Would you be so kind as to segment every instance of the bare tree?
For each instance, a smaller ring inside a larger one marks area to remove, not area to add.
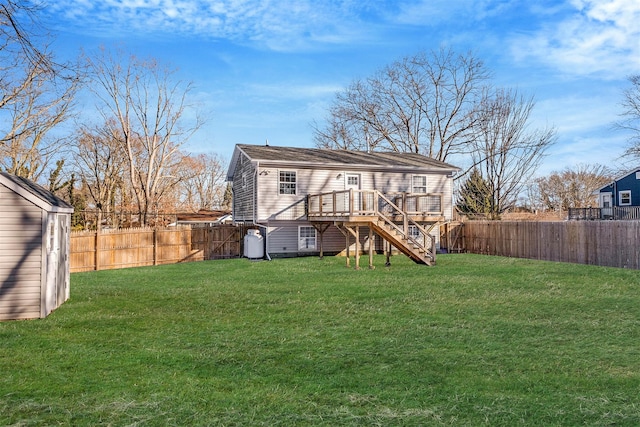
[[[179,186],[181,203],[185,208],[194,212],[203,209],[209,210],[222,208],[226,186],[226,170],[225,166],[218,155],[211,153],[209,154],[202,154],[188,157],[188,163],[178,173],[184,177]]]
[[[628,77],[632,86],[624,90],[623,95],[623,99],[621,103],[623,109],[622,113],[623,119],[616,123],[617,127],[630,132],[631,136],[629,140],[630,145],[626,151],[626,155],[630,155],[636,158],[640,158],[640,74]]]
[[[37,19],[37,8],[32,2],[5,0],[0,3],[0,115],[3,119],[0,126],[0,167],[11,173],[36,180],[47,167],[50,160],[66,146],[64,139],[51,137],[51,131],[70,118],[72,104],[80,83],[78,68],[56,63],[47,43],[43,41],[44,36],[39,33],[40,24]]]
[[[535,196],[544,209],[559,211],[565,211],[571,208],[594,207],[596,203],[594,192],[611,182],[613,178],[613,172],[605,166],[597,164],[580,164],[572,168],[568,167],[559,172],[553,172],[548,176],[535,179],[533,192]]]
[[[469,132],[472,128],[473,110],[483,85],[491,77],[483,63],[471,54],[459,55],[448,49],[440,49],[439,51],[425,52],[396,61],[369,78],[355,81],[344,92],[338,93],[330,109],[324,128],[314,124],[314,140],[318,147],[368,150],[387,150],[419,153],[444,161],[452,154],[468,152]]]
[[[80,129],[76,142],[75,168],[82,183],[87,192],[92,203],[98,214],[97,221],[98,228],[102,223],[103,216],[108,217],[123,206],[117,205],[117,193],[123,191],[126,172],[127,160],[121,146],[121,138],[113,134],[115,123],[111,123],[95,129],[84,128]]]
[[[485,90],[485,95],[475,111],[474,126],[474,139],[473,164],[477,166],[483,178],[488,184],[492,196],[490,203],[490,217],[497,220],[502,213],[513,207],[528,181],[537,168],[547,148],[555,142],[555,132],[554,128],[528,130],[528,121],[535,104],[532,98],[525,98],[514,90],[501,89],[494,91]]]
[[[141,60],[132,56],[125,58],[122,54],[112,55],[104,49],[101,54],[93,58],[88,58],[88,64],[94,84],[93,89],[100,102],[99,107],[107,123],[115,123],[111,132],[114,138],[119,139],[127,160],[128,179],[135,197],[142,223],[147,223],[147,217],[152,209],[158,209],[160,200],[168,186],[176,185],[181,179],[171,172],[182,161],[183,155],[180,149],[200,127],[202,123],[197,114],[191,122],[187,117],[187,111],[191,106],[186,102],[192,86],[179,81],[173,82],[174,71],[164,68],[154,60]]]

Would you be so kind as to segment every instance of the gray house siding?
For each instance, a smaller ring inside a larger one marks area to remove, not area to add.
[[[232,183],[233,199],[233,217],[234,221],[245,222],[251,222],[255,220],[256,206],[256,194],[255,187],[256,171],[255,167],[250,160],[244,155],[240,155],[237,161],[236,169],[237,173]]]
[[[427,175],[427,193],[437,193],[442,194],[442,208],[446,218],[450,219],[452,215],[453,196],[452,179],[441,173],[426,174],[421,171],[397,173],[386,171],[369,171],[292,168],[273,168],[266,165],[260,167],[258,175],[258,205],[257,220],[263,222],[271,220],[304,220],[306,195],[346,190],[346,175],[357,174],[361,179],[361,190],[377,190],[386,194],[408,192],[412,191],[412,180],[414,175]],[[280,171],[296,171],[297,187],[296,195],[280,195],[278,189],[278,179]]]
[[[43,256],[42,252],[43,220],[43,211],[3,185],[0,185],[0,320],[23,318],[35,318],[40,317],[41,307],[41,288]]]
[[[287,256],[318,255],[320,248],[320,234],[316,232],[316,246],[313,250],[299,249],[298,244],[298,234],[300,226],[312,226],[310,223],[302,221],[270,221],[268,228],[267,251],[272,257]],[[324,253],[329,254],[335,254],[345,250],[346,237],[334,226],[330,226],[323,234],[322,240]],[[368,227],[361,227],[360,243],[362,249],[368,239]],[[378,243],[379,239],[375,239],[376,244],[375,249],[383,249]],[[352,250],[355,244],[353,236],[350,239]]]

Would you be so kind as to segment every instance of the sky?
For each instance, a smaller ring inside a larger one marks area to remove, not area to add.
[[[628,77],[640,72],[640,0],[623,0],[307,0],[52,0],[43,11],[45,23],[56,36],[53,48],[61,58],[72,59],[82,50],[92,52],[102,46],[122,49],[141,57],[152,57],[177,70],[179,79],[193,84],[192,98],[207,120],[185,147],[191,153],[215,153],[229,161],[236,143],[313,147],[313,122],[321,125],[336,94],[356,79],[365,78],[394,61],[419,52],[449,48],[459,53],[471,52],[493,72],[495,86],[514,88],[535,98],[536,104],[530,123],[531,128],[555,126],[558,137],[538,172],[539,176],[589,162],[619,167],[629,135],[612,127],[620,119],[622,91],[629,86]],[[92,111],[87,104],[82,111]]]

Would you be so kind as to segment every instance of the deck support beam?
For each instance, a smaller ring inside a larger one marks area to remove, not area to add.
[[[357,225],[355,228],[355,268],[356,270],[360,270],[360,240],[359,238],[360,226]]]
[[[328,228],[330,224],[328,223],[312,223],[313,226],[319,234],[319,244],[320,246],[319,251],[320,249],[319,258],[323,260],[323,237],[324,233]]]
[[[369,236],[368,240],[369,244],[369,269],[375,269],[375,267],[373,264],[373,260],[374,240],[374,235],[372,227],[369,227]]]

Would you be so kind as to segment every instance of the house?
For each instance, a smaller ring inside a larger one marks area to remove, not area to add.
[[[42,187],[26,179],[5,173],[0,173],[0,320],[43,318],[67,300],[70,294],[69,281],[69,269],[70,223],[73,207]]]
[[[176,214],[176,225],[208,226],[224,224],[228,224],[232,222],[232,216],[230,211],[226,210],[208,210],[202,209],[195,213],[182,213]]]
[[[617,178],[611,183],[599,189],[598,194],[598,205],[601,211],[601,219],[640,219],[640,168],[626,173],[622,176]]]
[[[264,236],[266,256],[295,256],[349,251],[353,238],[356,254],[362,249],[384,251],[387,242],[419,263],[432,264],[435,258],[439,225],[451,219],[453,210],[453,177],[459,168],[415,153],[372,152],[250,145],[240,144],[235,147],[226,179],[232,184],[233,200],[232,214],[234,221],[259,226]]]

